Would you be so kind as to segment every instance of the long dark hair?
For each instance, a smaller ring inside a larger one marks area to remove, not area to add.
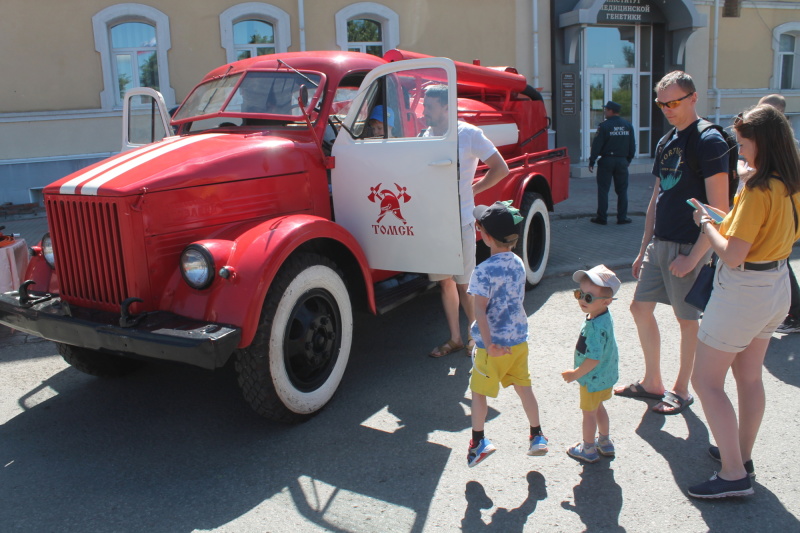
[[[754,164],[755,172],[746,182],[746,187],[752,189],[756,187],[763,189],[769,188],[769,178],[776,177],[784,183],[790,196],[800,191],[800,155],[793,131],[786,117],[771,105],[759,105],[742,112],[734,121],[734,128],[737,134],[755,143],[756,153]]]

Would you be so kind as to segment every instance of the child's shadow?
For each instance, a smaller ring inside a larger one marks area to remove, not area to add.
[[[577,513],[586,527],[585,531],[624,531],[618,522],[623,503],[622,490],[614,479],[614,470],[610,469],[611,462],[602,459],[600,463],[585,465],[581,474],[581,482],[574,487],[574,504],[565,501],[560,504],[565,509]]]
[[[487,495],[482,485],[476,481],[471,481],[466,484],[465,497],[467,501],[467,507],[461,523],[462,532],[493,531],[505,533],[517,531],[522,532],[529,516],[536,510],[537,501],[547,499],[547,491],[545,479],[541,473],[531,470],[526,476],[528,483],[528,496],[519,507],[510,510],[503,508],[497,508],[492,515],[490,524],[484,523],[481,517],[481,509],[489,509],[493,506],[493,502]]]

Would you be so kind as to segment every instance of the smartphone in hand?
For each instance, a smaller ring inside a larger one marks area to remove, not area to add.
[[[685,201],[696,210],[701,210],[708,216],[712,219],[715,224],[720,224],[724,217],[712,210],[707,205],[700,202],[697,199],[693,198]]]

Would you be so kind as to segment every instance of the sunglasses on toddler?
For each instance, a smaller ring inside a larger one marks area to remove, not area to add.
[[[605,299],[609,299],[614,300],[617,298],[609,297],[595,296],[589,293],[584,293],[581,289],[576,289],[573,291],[574,297],[578,300],[583,300],[587,304],[591,304],[594,300]]]

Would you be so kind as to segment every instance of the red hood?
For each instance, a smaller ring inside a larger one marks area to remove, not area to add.
[[[120,154],[69,175],[49,185],[44,192],[48,194],[67,194],[110,197],[139,194],[145,187],[149,193],[187,187],[194,187],[255,177],[273,176],[305,171],[307,167],[303,160],[306,151],[295,148],[300,140],[257,134],[204,133],[196,135],[171,138]]]

